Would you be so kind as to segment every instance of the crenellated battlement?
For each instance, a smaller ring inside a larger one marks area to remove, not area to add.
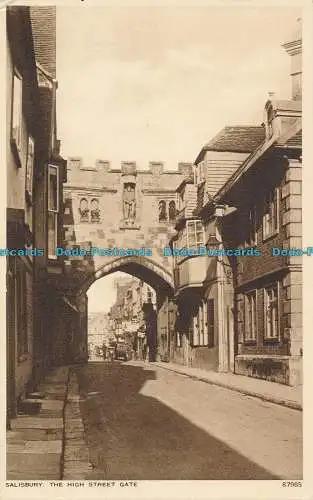
[[[75,171],[79,170],[86,171],[90,171],[106,173],[112,172],[117,173],[121,173],[121,175],[135,175],[138,173],[150,174],[157,177],[166,174],[180,174],[184,177],[189,176],[192,172],[193,163],[189,162],[177,162],[177,170],[165,170],[165,163],[161,161],[150,161],[148,170],[138,170],[137,167],[136,161],[121,161],[121,169],[111,169],[110,161],[107,160],[97,159],[93,165],[85,165],[82,157],[67,157],[67,167],[68,171]]]

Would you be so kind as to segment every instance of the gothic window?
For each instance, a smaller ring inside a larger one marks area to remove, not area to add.
[[[169,214],[169,220],[171,221],[175,220],[176,216],[176,205],[174,200],[171,200],[169,203],[169,210],[168,208]]]
[[[92,199],[91,202],[90,206],[91,210],[90,209],[91,217],[91,222],[99,222],[100,220],[100,216],[99,201],[96,199]]]
[[[166,208],[166,204],[164,200],[161,200],[159,203],[159,221],[166,221],[167,219]]]
[[[79,209],[80,217],[81,222],[88,222],[89,218],[89,209],[88,202],[86,198],[82,198],[80,201]]]

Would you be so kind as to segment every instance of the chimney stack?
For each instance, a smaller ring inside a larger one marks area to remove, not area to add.
[[[292,38],[291,41],[287,42],[282,45],[291,58],[291,70],[292,94],[292,100],[302,100],[302,22],[301,18],[297,18],[297,26]]]

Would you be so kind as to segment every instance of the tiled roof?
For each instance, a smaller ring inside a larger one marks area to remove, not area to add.
[[[301,148],[302,146],[302,129],[297,132],[297,133],[287,140],[286,145],[286,146],[293,147]]]
[[[261,144],[265,137],[265,131],[263,126],[226,126],[203,147],[202,151],[212,150],[213,151],[222,151],[250,153],[254,150]]]
[[[35,53],[36,59],[44,69],[50,73],[54,79],[56,76],[56,6],[31,6],[30,11]]]

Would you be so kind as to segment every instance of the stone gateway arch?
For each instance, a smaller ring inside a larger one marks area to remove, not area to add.
[[[95,166],[84,166],[81,158],[68,158],[68,173],[67,182],[64,186],[64,208],[63,225],[65,245],[60,251],[64,258],[65,279],[62,286],[70,300],[71,312],[76,320],[68,323],[76,325],[71,337],[73,345],[71,349],[73,360],[85,361],[87,354],[87,312],[88,302],[86,292],[94,281],[116,271],[125,272],[145,281],[156,290],[159,302],[173,294],[173,283],[172,258],[164,255],[164,250],[173,234],[175,220],[178,209],[177,188],[185,178],[189,178],[193,166],[189,163],[179,163],[177,170],[165,171],[162,162],[150,162],[149,170],[138,170],[135,162],[122,162],[121,169],[111,169],[108,161],[97,160]]]

